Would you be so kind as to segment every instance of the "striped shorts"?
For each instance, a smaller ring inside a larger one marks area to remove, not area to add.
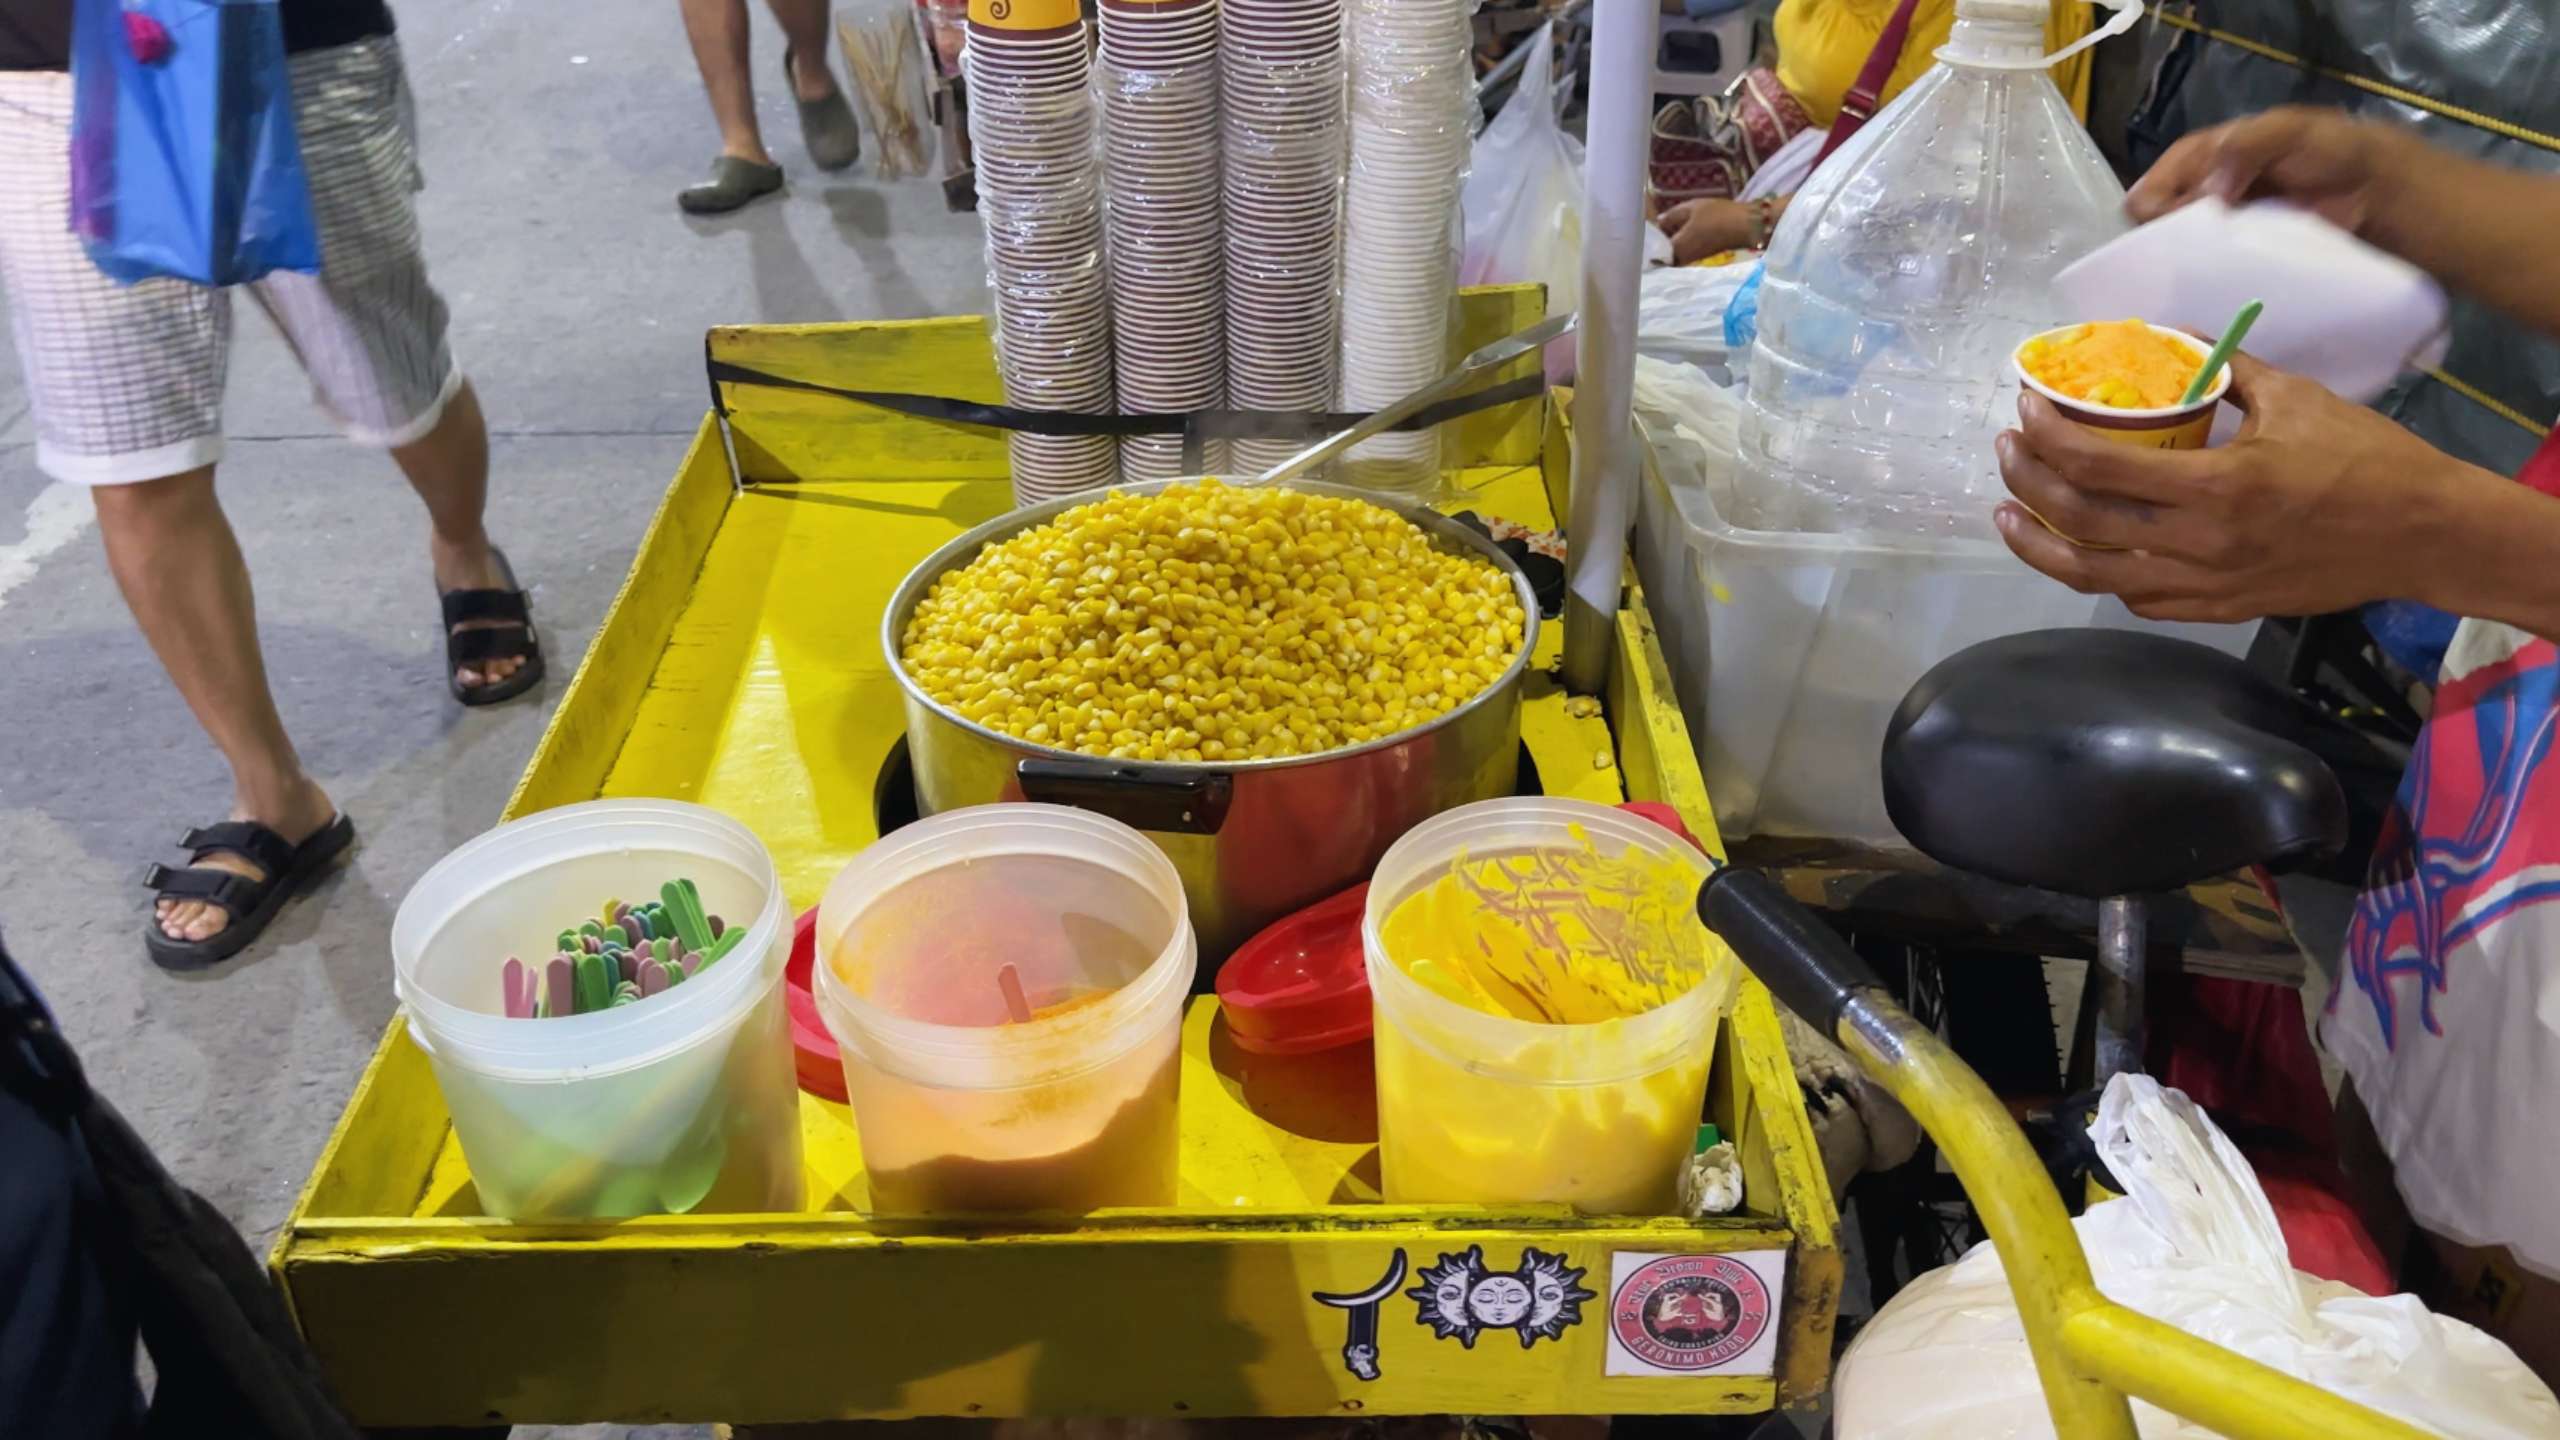
[[[231,330],[230,291],[165,278],[121,286],[96,269],[68,226],[71,83],[66,72],[0,72],[0,276],[32,405],[38,466],[57,480],[84,485],[133,483],[212,465],[222,453],[221,410]],[[448,308],[427,280],[413,198],[422,181],[415,154],[412,104],[396,39],[383,37],[293,56],[289,65],[299,136],[320,236],[320,274],[278,272],[245,287],[299,356],[319,404],[351,439],[380,448],[404,445],[431,431],[462,381],[447,344]]]

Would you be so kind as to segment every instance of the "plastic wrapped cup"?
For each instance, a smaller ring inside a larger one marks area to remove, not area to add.
[[[1058,806],[1016,804],[968,807],[907,826],[862,852],[832,884],[820,907],[815,991],[822,1017],[841,1048],[875,1212],[890,1214],[1080,1213],[1103,1207],[1171,1205],[1177,1196],[1180,1026],[1198,955],[1179,877],[1166,854],[1138,831],[1099,816]]]
[[[793,1211],[804,1205],[801,1131],[782,977],[788,946],[787,917],[773,861],[750,831],[717,812],[671,800],[609,800],[551,810],[496,828],[458,848],[426,873],[403,900],[392,926],[395,990],[440,1085],[485,1214],[520,1219],[618,1218],[655,1213]],[[641,899],[677,877],[695,880],[705,910],[748,932],[720,962],[654,998],[600,1012],[535,1020],[504,1015],[502,967],[510,952],[539,965],[557,933],[589,917],[606,896]]]
[[[1581,850],[1577,828],[1605,858],[1634,851],[1693,864],[1701,884],[1708,873],[1705,856],[1665,828],[1609,807],[1577,801],[1523,797],[1462,806],[1413,829],[1381,858],[1370,887],[1362,933],[1375,1011],[1375,1050],[1383,1184],[1389,1203],[1568,1204],[1583,1214],[1668,1214],[1674,1209],[1676,1177],[1694,1147],[1718,1026],[1739,981],[1730,953],[1713,947],[1706,979],[1682,995],[1633,1017],[1588,1024],[1543,1024],[1483,1012],[1458,1003],[1424,985],[1386,952],[1381,929],[1398,903],[1439,881],[1461,857],[1473,863],[1544,850]]]

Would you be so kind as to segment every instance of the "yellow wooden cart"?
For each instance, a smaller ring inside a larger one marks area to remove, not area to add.
[[[302,1329],[353,1417],[375,1427],[613,1420],[775,1422],[926,1416],[1317,1416],[1330,1414],[1754,1412],[1815,1399],[1826,1386],[1841,1268],[1833,1209],[1767,992],[1746,984],[1716,1058],[1710,1115],[1738,1145],[1747,1185],[1743,1212],[1720,1220],[1581,1219],[1561,1209],[1408,1208],[1378,1201],[1374,1099],[1364,1053],[1280,1063],[1228,1044],[1210,1001],[1197,1001],[1185,1035],[1181,1205],[988,1230],[865,1218],[865,1181],[847,1108],[803,1097],[810,1213],[669,1216],[614,1223],[522,1225],[483,1217],[426,1060],[394,1020],[274,1247],[272,1263]],[[960,531],[1011,506],[1000,437],[786,389],[724,386],[647,533],[631,572],[507,809],[510,816],[603,796],[670,796],[711,804],[755,828],[775,854],[791,903],[805,907],[877,831],[876,789],[902,728],[901,697],[879,654],[880,613],[907,569]],[[1532,678],[1523,737],[1549,794],[1670,802],[1713,847],[1713,818],[1641,599],[1623,608],[1604,715],[1575,714],[1553,682]],[[989,343],[978,319],[715,330],[713,358],[834,387],[1000,399]],[[1565,446],[1558,412],[1537,398],[1478,413],[1458,426],[1459,482],[1479,512],[1545,528],[1564,510]],[[1569,1276],[1570,1318],[1553,1338],[1525,1328],[1449,1333],[1421,1321],[1426,1267]],[[1643,1300],[1682,1276],[1710,1276],[1739,1302],[1715,1344],[1662,1348],[1641,1327]],[[1512,287],[1469,294],[1454,354],[1524,327],[1543,309],[1540,291]],[[1361,1325],[1375,1329],[1375,1365],[1345,1360]],[[1562,626],[1542,629],[1542,665],[1552,665]]]

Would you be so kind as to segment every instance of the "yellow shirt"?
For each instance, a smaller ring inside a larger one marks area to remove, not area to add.
[[[1828,127],[1836,117],[1840,102],[1854,83],[1896,7],[1896,0],[1781,0],[1774,21],[1780,83],[1804,106],[1815,125]],[[1903,52],[1881,99],[1888,103],[1935,64],[1934,52],[1947,41],[1953,23],[1954,0],[1919,0]],[[2092,26],[2091,6],[2081,0],[2056,0],[2047,27],[2047,49],[2058,49],[2086,35]],[[2085,50],[2049,71],[2076,114],[2086,120],[2091,54]]]

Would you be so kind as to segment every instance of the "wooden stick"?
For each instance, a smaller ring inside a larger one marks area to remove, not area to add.
[[[1015,964],[1007,963],[999,968],[996,979],[1012,1024],[1027,1024],[1034,1018]]]

